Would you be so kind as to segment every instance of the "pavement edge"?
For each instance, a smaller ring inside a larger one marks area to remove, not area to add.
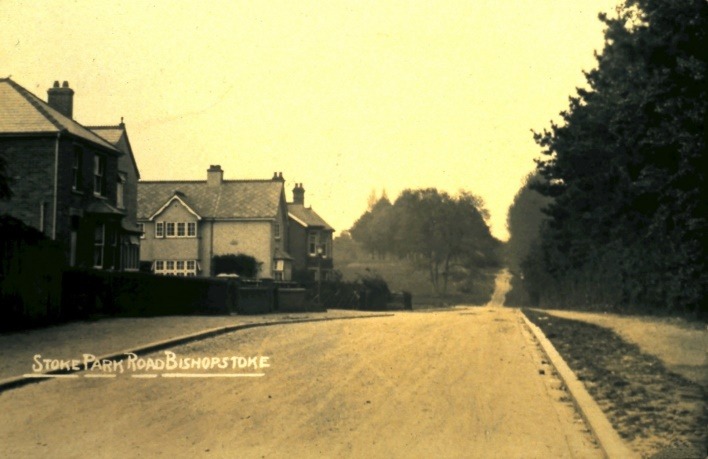
[[[105,360],[120,361],[126,358],[128,354],[142,355],[180,345],[246,329],[289,324],[369,318],[386,317],[395,316],[391,313],[362,315],[344,317],[331,317],[288,320],[281,320],[269,322],[259,322],[234,325],[209,329],[194,333],[164,340],[157,341],[119,352],[115,352],[97,357],[99,361]],[[0,380],[0,393],[27,385],[39,383],[53,378],[17,376]],[[82,364],[78,370],[60,370],[41,373],[45,375],[63,375],[81,372],[86,370]]]
[[[598,405],[578,378],[539,327],[532,323],[525,314],[520,311],[525,323],[540,344],[544,352],[566,386],[577,409],[597,439],[600,446],[606,456],[610,458],[638,458],[639,456],[626,445]]]

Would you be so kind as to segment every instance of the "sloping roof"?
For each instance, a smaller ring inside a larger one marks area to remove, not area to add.
[[[208,186],[206,181],[144,181],[138,182],[138,219],[147,220],[177,193],[199,215],[205,219],[251,219],[276,218],[278,211],[283,190],[283,182],[275,180],[225,180],[218,186]]]
[[[288,212],[293,219],[299,223],[307,227],[322,227],[326,230],[334,231],[334,229],[312,209],[301,204],[288,203]]]
[[[9,78],[0,78],[0,134],[56,133],[66,131],[73,135],[112,151],[118,151],[115,147],[101,137],[72,119],[67,117],[27,90]]]
[[[120,124],[115,126],[87,126],[87,128],[94,132],[106,140],[110,143],[115,146],[120,142],[125,130]]]
[[[274,251],[274,255],[273,257],[274,259],[293,260],[293,259],[287,251],[282,250],[278,247],[276,247]]]
[[[121,117],[121,122],[119,125],[109,126],[88,126],[86,127],[107,141],[114,146],[114,147],[128,155],[134,169],[138,178],[140,177],[139,170],[130,143],[123,119]]]

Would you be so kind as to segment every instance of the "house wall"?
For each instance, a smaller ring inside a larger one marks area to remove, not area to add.
[[[292,266],[294,270],[300,270],[306,268],[307,256],[307,232],[306,228],[296,222],[291,220],[289,223],[289,253],[293,258],[293,262]]]
[[[10,215],[39,230],[51,238],[52,230],[54,183],[54,161],[56,141],[56,137],[50,137],[4,138],[0,137],[0,153],[6,160],[8,175],[11,180],[10,187],[13,193],[12,199],[7,201],[0,201],[0,213]],[[41,227],[41,205],[44,201],[44,228]]]
[[[8,214],[43,232],[50,238],[54,235],[56,240],[63,244],[66,257],[70,261],[70,246],[72,227],[76,230],[77,242],[75,265],[80,266],[93,266],[93,226],[101,220],[85,216],[85,209],[91,204],[102,200],[114,207],[116,203],[117,155],[95,147],[91,143],[66,135],[59,137],[53,135],[45,137],[26,137],[0,138],[0,153],[6,158],[13,196],[9,201],[0,202],[0,212]],[[93,193],[93,159],[98,153],[106,158],[106,168],[104,178],[106,182],[106,195],[97,198]],[[76,145],[83,149],[82,173],[83,181],[78,190],[73,190],[73,152]],[[120,228],[120,216],[113,216],[111,221],[104,221],[110,234]],[[55,183],[55,157],[58,145],[58,167]],[[108,254],[108,266],[113,266],[113,254]],[[57,190],[56,197],[56,229],[54,225],[55,215],[55,185]],[[44,203],[44,215],[42,219],[42,203]]]
[[[138,174],[133,164],[131,157],[129,153],[125,153],[118,159],[118,170],[127,175],[127,181],[124,192],[124,200],[126,215],[125,222],[129,225],[135,225],[137,221],[137,190]],[[124,152],[130,151],[126,141],[124,135],[118,146]]]
[[[270,277],[273,269],[273,254],[274,248],[272,236],[272,219],[262,221],[218,221],[213,223],[213,255],[223,255],[240,253],[252,256],[262,263],[260,273],[260,277]],[[204,254],[210,250],[205,243]]]

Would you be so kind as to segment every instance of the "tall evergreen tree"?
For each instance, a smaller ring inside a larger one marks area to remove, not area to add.
[[[546,157],[538,163],[538,170],[546,180],[535,188],[554,200],[548,209],[549,222],[542,235],[542,253],[546,270],[562,284],[595,283],[609,272],[622,286],[604,299],[612,302],[687,310],[705,309],[706,275],[706,226],[704,157],[706,125],[706,32],[708,28],[708,3],[703,0],[627,0],[614,17],[599,16],[606,26],[604,51],[597,57],[598,66],[586,74],[588,89],[578,89],[567,111],[562,113],[563,123],[535,135]]]

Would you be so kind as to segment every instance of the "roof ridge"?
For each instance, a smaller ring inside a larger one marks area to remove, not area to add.
[[[84,126],[85,128],[93,130],[96,129],[124,129],[124,125],[117,124],[119,125],[88,125]]]
[[[174,180],[159,179],[155,180],[142,180],[138,183],[206,183],[208,180],[198,179],[184,179]],[[222,183],[272,183],[276,184],[281,182],[275,180],[269,179],[232,179],[228,180],[222,180]]]
[[[64,126],[53,116],[46,109],[43,105],[45,104],[39,97],[14,81],[7,77],[7,80],[20,94],[24,98],[38,111],[59,130],[65,130]]]

